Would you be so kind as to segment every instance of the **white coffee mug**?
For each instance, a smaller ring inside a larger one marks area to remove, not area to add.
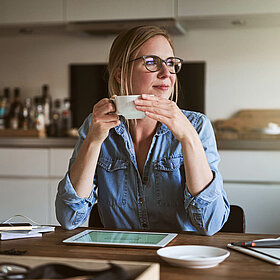
[[[124,96],[113,96],[111,99],[114,103],[116,107],[116,114],[124,116],[127,119],[141,119],[145,118],[145,113],[136,109],[134,102],[137,99],[141,99],[141,95],[128,95]]]

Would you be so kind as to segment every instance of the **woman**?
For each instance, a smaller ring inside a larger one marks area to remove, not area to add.
[[[115,39],[111,48],[108,67],[109,75],[109,95],[141,94],[142,99],[135,101],[137,110],[145,112],[146,118],[129,122],[115,114],[115,106],[108,98],[104,98],[94,105],[92,113],[85,121],[79,131],[80,137],[70,160],[69,170],[63,180],[59,183],[56,204],[57,219],[66,229],[73,229],[85,222],[94,203],[98,202],[99,212],[105,228],[135,229],[161,231],[194,231],[201,234],[211,235],[219,231],[227,219],[229,212],[229,205],[223,187],[222,179],[217,167],[219,160],[213,131],[209,120],[203,114],[180,110],[172,99],[177,87],[176,73],[181,69],[181,59],[174,57],[173,43],[165,30],[155,26],[140,26],[122,33]]]

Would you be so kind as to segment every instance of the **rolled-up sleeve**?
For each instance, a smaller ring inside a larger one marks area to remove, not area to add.
[[[204,190],[194,197],[189,193],[187,185],[185,189],[185,208],[189,216],[194,227],[199,234],[212,235],[219,231],[227,220],[230,209],[226,194],[223,188],[223,180],[218,168],[218,166],[220,159],[217,149],[214,132],[211,124],[208,118],[201,114],[200,116],[193,125],[196,129],[203,145],[210,168],[213,174],[213,179],[209,185]]]
[[[76,145],[71,158],[69,162],[68,170],[66,174],[63,179],[59,182],[55,205],[56,211],[56,215],[57,219],[62,226],[67,229],[73,229],[83,224],[87,219],[93,205],[97,199],[95,180],[94,179],[92,190],[90,196],[87,198],[82,198],[78,196],[70,180],[69,171],[71,167],[74,162],[80,148],[87,133],[90,123],[90,115],[79,130],[79,139]]]

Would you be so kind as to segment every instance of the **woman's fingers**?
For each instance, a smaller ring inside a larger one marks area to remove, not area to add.
[[[144,112],[148,112],[161,115],[163,116],[170,117],[174,116],[174,113],[179,109],[176,104],[172,101],[164,98],[160,98],[153,96],[152,96],[148,99],[143,99],[135,100],[135,104],[137,109]]]
[[[95,104],[93,108],[93,112],[100,112],[104,114],[107,114],[111,112],[115,112],[115,106],[113,102],[111,102],[108,98],[104,98],[99,101],[99,102]]]
[[[105,98],[101,100],[96,104],[94,105],[92,113],[93,119],[95,121],[102,121],[102,120],[107,122],[114,121],[118,119],[118,115],[112,113],[115,112],[115,105],[107,98]]]

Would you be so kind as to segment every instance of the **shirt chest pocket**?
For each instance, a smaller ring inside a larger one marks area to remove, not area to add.
[[[98,198],[99,202],[104,203],[108,205],[121,204],[126,204],[127,193],[128,179],[128,161],[120,159],[109,159],[104,157],[100,157],[98,161],[97,176],[98,194]]]
[[[158,161],[154,162],[154,169],[160,172],[162,171],[171,172],[178,170],[183,164],[183,157],[178,157],[174,158],[165,159]]]
[[[119,159],[115,159],[115,160],[102,157],[98,159],[98,165],[104,169],[108,172],[115,172],[115,171],[127,169],[128,163],[129,162]]]
[[[163,206],[171,206],[177,203],[180,196],[183,200],[183,196],[185,184],[185,175],[183,162],[183,157],[176,157],[164,159],[154,162],[154,167],[153,165],[155,180],[155,199]]]

